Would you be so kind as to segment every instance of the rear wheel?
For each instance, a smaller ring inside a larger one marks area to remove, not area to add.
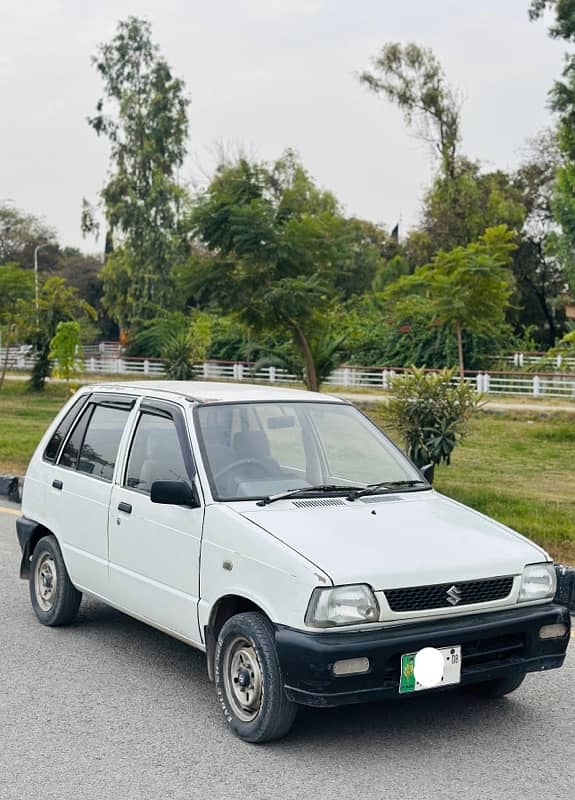
[[[52,534],[41,539],[35,547],[31,562],[29,584],[31,600],[34,611],[41,624],[49,626],[59,626],[71,623],[76,618],[82,595],[71,583],[57,540]]]
[[[237,736],[248,742],[261,743],[281,738],[290,730],[296,715],[297,706],[286,699],[280,666],[276,654],[273,631],[267,618],[259,612],[245,612],[232,617],[224,624],[218,637],[215,655],[215,680],[218,697],[227,722]]]
[[[500,698],[514,691],[520,687],[526,676],[525,671],[512,675],[480,683],[470,685],[466,690],[477,696],[487,698]]]

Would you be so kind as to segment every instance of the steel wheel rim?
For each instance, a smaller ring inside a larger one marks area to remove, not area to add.
[[[226,693],[235,715],[243,722],[251,722],[256,718],[260,710],[263,693],[263,677],[261,668],[254,645],[249,640],[242,636],[237,636],[230,643],[226,649],[223,667],[223,673]]]
[[[55,561],[49,553],[45,553],[38,561],[35,571],[35,592],[37,601],[41,609],[47,612],[51,610],[54,604],[57,587],[57,574]]]

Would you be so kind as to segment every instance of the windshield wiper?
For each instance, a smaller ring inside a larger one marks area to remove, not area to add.
[[[414,480],[408,480],[386,481],[370,484],[366,487],[358,490],[352,490],[346,498],[350,502],[361,497],[376,494],[387,491],[392,492],[398,489],[409,489],[417,487],[421,487],[424,489],[430,489],[431,485],[425,480],[418,479]]]
[[[279,500],[284,499],[303,494],[314,493],[326,493],[339,492],[344,494],[347,492],[360,492],[364,490],[364,487],[349,486],[330,484],[322,484],[313,486],[303,487],[283,492],[265,497],[257,501],[256,505],[260,506],[264,506]]]

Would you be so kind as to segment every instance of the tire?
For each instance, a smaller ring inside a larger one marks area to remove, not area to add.
[[[223,625],[217,640],[214,661],[214,668],[216,691],[227,723],[238,737],[250,743],[262,743],[280,739],[288,733],[296,717],[297,706],[285,697],[283,679],[275,648],[273,629],[265,616],[258,612],[245,612],[232,617]]]
[[[71,583],[57,540],[53,535],[48,535],[40,540],[35,547],[31,562],[29,580],[30,595],[33,608],[40,623],[47,626],[61,626],[69,624],[76,618],[82,597],[81,593]]]
[[[500,678],[472,685],[466,688],[469,692],[477,696],[489,699],[493,699],[500,698],[514,691],[520,687],[526,676],[525,671]]]

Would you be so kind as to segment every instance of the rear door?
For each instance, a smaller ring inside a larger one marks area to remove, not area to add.
[[[46,505],[49,510],[49,527],[57,534],[71,579],[78,587],[106,597],[108,589],[108,516],[113,477],[120,443],[135,397],[96,393],[91,396],[76,420],[54,464],[49,467]]]
[[[196,472],[183,410],[177,404],[164,401],[144,399],[141,404],[125,462],[113,488],[111,498],[109,536],[111,601],[138,616],[196,643],[201,642],[197,613],[200,553],[204,509],[151,503],[150,492],[153,481],[164,480],[194,482]],[[200,496],[200,487],[196,484],[196,492]]]

